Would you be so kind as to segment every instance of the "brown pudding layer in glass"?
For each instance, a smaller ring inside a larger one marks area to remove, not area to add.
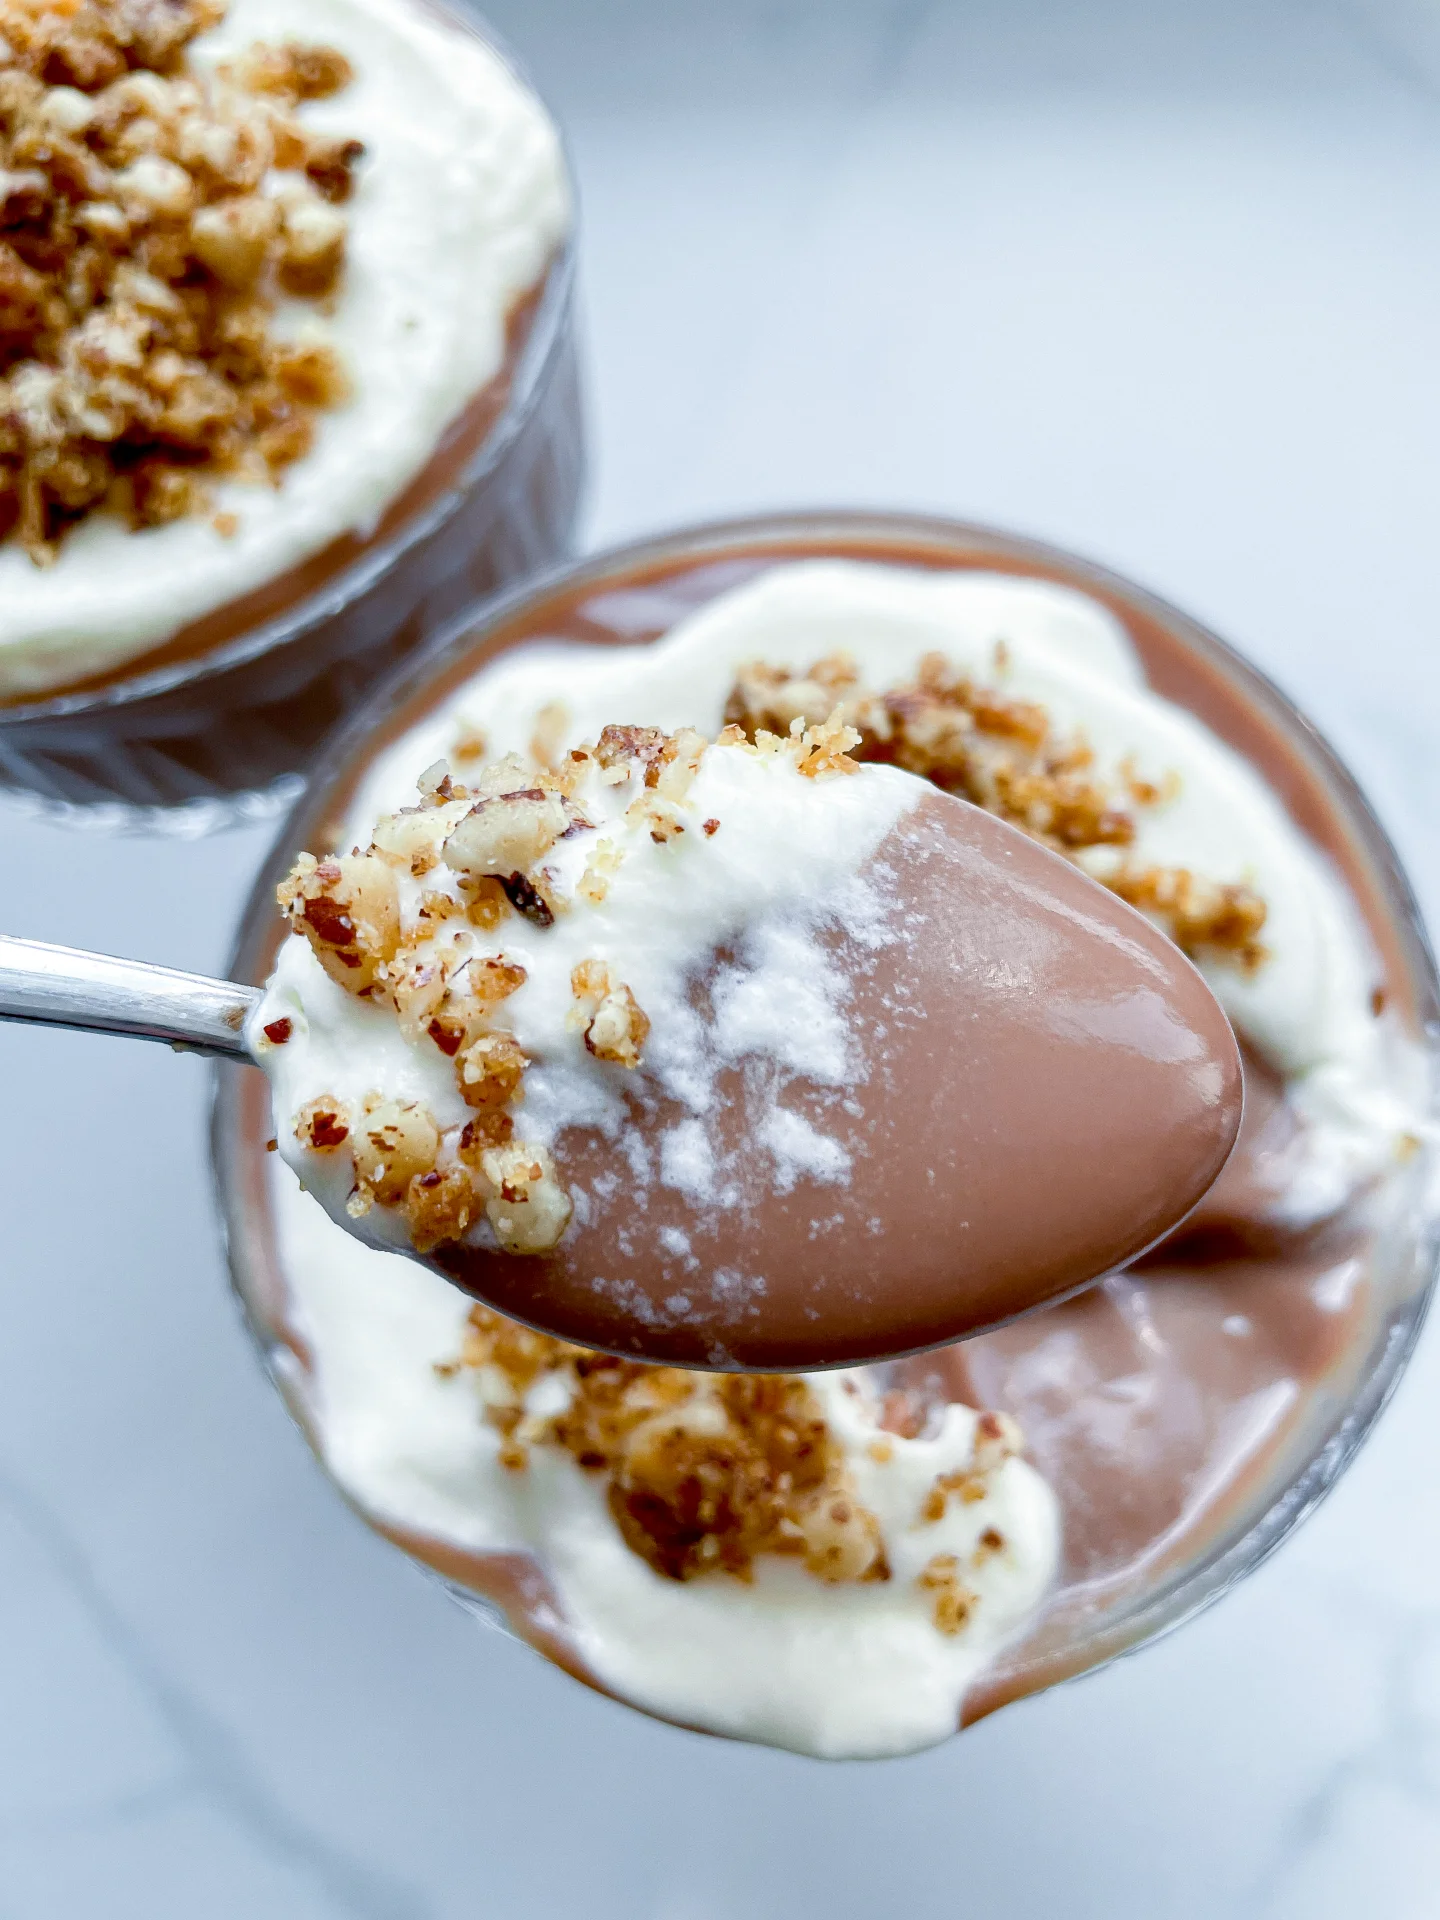
[[[1165,1625],[1166,1598],[1182,1590],[1207,1598],[1224,1579],[1194,1585],[1197,1572],[1218,1567],[1274,1508],[1328,1438],[1429,1269],[1399,1202],[1408,1177],[1399,1171],[1387,1229],[1360,1208],[1302,1233],[1278,1221],[1294,1127],[1276,1074],[1246,1052],[1247,1123],[1231,1165],[1185,1228],[1121,1278],[1000,1330],[894,1366],[893,1377],[921,1418],[926,1400],[951,1398],[1013,1415],[1060,1501],[1064,1526],[1063,1573],[1042,1617],[967,1700],[965,1720],[1096,1663]],[[278,938],[269,892],[298,847],[327,844],[370,760],[500,652],[538,638],[604,645],[653,641],[696,607],[780,561],[825,556],[922,567],[947,566],[1059,580],[1109,606],[1130,634],[1155,690],[1189,710],[1255,765],[1344,879],[1378,956],[1383,1000],[1401,1029],[1419,1037],[1432,1014],[1429,964],[1359,802],[1261,683],[1207,640],[1184,638],[1183,620],[1064,557],[968,529],[882,530],[839,523],[826,535],[776,527],[746,550],[743,530],[716,534],[624,566],[603,563],[448,648],[397,697],[379,728],[341,743],[313,801],[258,886],[238,960],[241,978],[264,979]],[[227,1173],[237,1274],[255,1321],[307,1370],[310,1360],[286,1324],[286,1281],[269,1212],[263,1142],[270,1123],[261,1076],[229,1074],[219,1110],[218,1151],[244,1162]],[[572,1672],[579,1669],[539,1570],[516,1555],[477,1559],[444,1543],[405,1536],[399,1542],[446,1577],[501,1607],[518,1631]],[[303,1422],[309,1417],[291,1369],[287,1394]]]

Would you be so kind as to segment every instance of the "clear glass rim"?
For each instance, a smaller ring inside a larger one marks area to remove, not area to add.
[[[1267,676],[1182,610],[1117,573],[1047,543],[975,523],[901,512],[821,509],[706,522],[562,563],[462,614],[382,681],[325,746],[300,801],[283,824],[241,917],[229,978],[262,979],[277,931],[273,889],[307,839],[332,813],[332,792],[352,774],[375,730],[496,629],[557,593],[600,587],[609,578],[683,559],[702,563],[733,557],[800,557],[833,543],[854,558],[857,546],[874,544],[877,560],[900,542],[913,554],[932,547],[936,563],[1020,564],[1132,608],[1220,667],[1282,732],[1328,787],[1375,880],[1411,981],[1418,1034],[1433,1051],[1440,1037],[1440,977],[1413,891],[1384,829],[1360,788],[1318,729]],[[1357,1381],[1311,1436],[1308,1450],[1264,1507],[1250,1509],[1202,1555],[1181,1565],[1145,1597],[1078,1636],[1068,1678],[1090,1672],[1182,1626],[1264,1562],[1325,1497],[1354,1458],[1397,1387],[1422,1328],[1440,1270],[1440,1222],[1431,1216],[1416,1243],[1407,1291],[1384,1318]],[[245,1302],[246,1234],[253,1226],[231,1158],[240,1141],[232,1075],[218,1073],[212,1115],[212,1165],[233,1281]]]
[[[300,602],[214,648],[189,658],[125,676],[99,687],[0,705],[0,728],[104,714],[185,689],[295,643],[358,602],[412,553],[436,535],[502,464],[540,402],[561,352],[575,299],[579,218],[575,173],[568,139],[547,101],[507,42],[478,14],[438,0],[420,0],[428,10],[441,13],[485,42],[515,77],[545,108],[558,131],[571,207],[570,225],[565,239],[546,265],[540,296],[515,363],[505,404],[474,453],[438,498]]]

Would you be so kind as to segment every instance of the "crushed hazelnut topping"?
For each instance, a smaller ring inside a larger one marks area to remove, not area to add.
[[[559,1182],[553,1162],[544,1148],[514,1142],[486,1149],[480,1156],[481,1170],[490,1192],[485,1204],[485,1213],[502,1249],[509,1253],[534,1254],[546,1252],[558,1244],[569,1224],[573,1210],[569,1195]]]
[[[393,872],[381,857],[368,853],[360,855],[332,856],[322,861],[303,853],[289,876],[277,891],[278,902],[294,930],[304,934],[328,975],[354,994],[374,987],[382,977],[381,968],[398,954],[401,935],[398,892]]]
[[[295,1137],[313,1152],[328,1153],[338,1150],[351,1137],[349,1116],[343,1104],[328,1096],[321,1096],[306,1103],[296,1115]]]
[[[660,763],[666,737],[661,729],[650,727],[610,725],[604,728],[594,749],[594,757],[605,774],[615,776],[614,784],[621,784],[638,769],[643,776]]]
[[[457,1242],[463,1238],[477,1217],[481,1203],[474,1182],[463,1167],[452,1166],[414,1176],[406,1190],[404,1210],[413,1245],[419,1253],[426,1254],[445,1244]]]
[[[623,855],[612,840],[602,838],[596,845],[577,885],[577,894],[593,905],[600,905],[608,894],[610,884],[622,863]]]
[[[1083,865],[1112,890],[1150,916],[1191,958],[1224,959],[1252,973],[1267,957],[1260,935],[1266,918],[1265,902],[1248,885],[1214,883],[1180,869],[1133,866],[1124,852],[1136,841],[1136,810],[1164,805],[1174,782],[1145,780],[1128,761],[1113,782],[1101,777],[1092,748],[1080,737],[1059,736],[1044,708],[979,683],[936,653],[921,659],[914,681],[878,692],[865,687],[852,657],[836,652],[799,673],[753,661],[741,669],[726,704],[725,721],[763,750],[800,730],[807,740],[820,721],[854,735],[837,759],[892,763],[987,810]],[[820,771],[837,758],[837,748],[817,741],[814,758]],[[1113,849],[1099,863],[1085,857]]]
[[[360,1188],[381,1204],[394,1205],[404,1200],[412,1178],[434,1170],[440,1147],[440,1135],[432,1115],[419,1103],[395,1100],[374,1092],[365,1097],[360,1117],[354,1129],[354,1157],[356,1177]]]
[[[453,869],[472,878],[519,879],[545,855],[567,829],[569,821],[563,798],[539,789],[527,789],[481,800],[458,824],[444,844],[444,858]]]
[[[271,331],[279,297],[328,298],[343,271],[347,226],[335,203],[346,199],[360,143],[313,135],[293,115],[299,102],[338,91],[351,77],[342,55],[316,46],[259,47],[212,78],[187,65],[189,41],[224,17],[222,0],[0,0],[0,541],[13,537],[38,565],[53,563],[67,530],[97,510],[118,511],[137,530],[208,510],[208,483],[219,476],[272,483],[312,445],[316,415],[346,397],[345,373],[330,346]],[[233,515],[219,515],[217,531],[233,534]]]
[[[1124,865],[1104,879],[1107,886],[1130,904],[1159,922],[1188,956],[1198,959],[1231,958],[1252,973],[1264,960],[1266,951],[1259,937],[1266,919],[1266,904],[1248,885],[1216,883],[1184,869]]]
[[[534,1445],[558,1446],[587,1471],[605,1475],[609,1508],[627,1544],[665,1578],[683,1582],[711,1572],[748,1581],[761,1554],[796,1556],[816,1578],[835,1584],[889,1579],[878,1519],[855,1500],[843,1453],[806,1382],[796,1376],[706,1375],[611,1358],[532,1332],[483,1307],[474,1308],[460,1362],[463,1368],[486,1370],[488,1419],[506,1441],[505,1462],[520,1471]],[[539,1417],[525,1413],[528,1390],[544,1376],[559,1376],[571,1391],[563,1411]]]
[[[518,1095],[527,1062],[525,1054],[511,1035],[501,1030],[479,1034],[458,1056],[456,1062],[458,1087],[469,1106],[481,1109],[504,1107]]]
[[[582,1022],[585,1046],[592,1055],[628,1068],[637,1068],[651,1025],[628,986],[617,981],[611,968],[600,961],[585,961],[572,970],[571,985]]]
[[[960,1576],[958,1557],[951,1553],[940,1553],[931,1557],[915,1582],[923,1592],[933,1595],[933,1618],[938,1631],[948,1636],[958,1635],[967,1624],[976,1603],[976,1595],[966,1587]]]
[[[475,1306],[459,1357],[436,1368],[446,1378],[473,1371],[482,1381],[486,1421],[501,1434],[500,1463],[513,1472],[525,1471],[534,1447],[558,1447],[587,1472],[603,1477],[610,1511],[627,1545],[662,1576],[679,1582],[717,1573],[748,1582],[761,1555],[797,1557],[813,1577],[833,1585],[888,1581],[892,1575],[878,1518],[857,1500],[845,1454],[807,1380],[795,1375],[714,1375],[617,1359],[532,1331],[483,1306]],[[978,1601],[962,1580],[958,1555],[934,1554],[915,1583],[932,1598],[936,1629],[950,1636],[963,1630]],[[983,1482],[1021,1441],[1006,1416],[981,1415],[970,1472]],[[1006,1547],[1002,1534],[988,1526],[970,1558],[976,1567]],[[894,1458],[894,1440],[881,1434],[869,1445],[870,1458],[882,1467]],[[538,1414],[532,1389],[547,1384]]]
[[[473,761],[483,761],[488,751],[486,736],[478,730],[467,725],[462,726],[451,748],[451,758],[462,764]]]

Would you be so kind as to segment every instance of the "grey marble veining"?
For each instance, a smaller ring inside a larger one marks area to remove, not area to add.
[[[223,1286],[203,1168],[204,1067],[155,1049],[59,1034],[0,1030],[0,1920],[194,1920],[778,1920],[811,1915],[1094,1920],[1433,1920],[1440,1907],[1440,1350],[1431,1338],[1375,1438],[1325,1509],[1245,1588],[1173,1639],[1093,1679],[1006,1712],[944,1750],[905,1762],[831,1769],[670,1732],[590,1695],[467,1618],[359,1525],[325,1486],[255,1366]],[[936,507],[1040,533],[1120,566],[1205,617],[1269,668],[1333,736],[1369,787],[1433,915],[1440,905],[1435,445],[1440,444],[1440,20],[1426,0],[1223,0],[1204,8],[1166,0],[508,0],[493,11],[570,125],[584,194],[591,382],[600,453],[590,530],[597,541],[704,514],[823,502]],[[202,843],[113,842],[0,811],[8,931],[214,970],[266,835],[255,827]]]

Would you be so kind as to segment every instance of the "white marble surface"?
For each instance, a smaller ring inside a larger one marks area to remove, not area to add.
[[[1260,1576],[1180,1636],[1091,1680],[1005,1713],[944,1750],[904,1763],[831,1769],[669,1732],[593,1697],[463,1616],[339,1506],[256,1370],[224,1291],[203,1170],[203,1069],[137,1046],[0,1032],[0,1920],[479,1920],[773,1920],[813,1915],[1026,1920],[1434,1920],[1440,1894],[1440,1334],[1428,1340],[1398,1401],[1338,1494]],[[496,13],[570,121],[584,190],[599,464],[591,531],[598,540],[710,512],[822,501],[933,506],[1039,532],[1113,562],[1212,620],[1298,693],[1368,783],[1433,914],[1439,907],[1435,517],[1440,289],[1440,9],[1421,0],[505,0]],[[117,844],[0,814],[0,855],[13,931],[216,967],[264,835],[254,829],[198,845]]]

